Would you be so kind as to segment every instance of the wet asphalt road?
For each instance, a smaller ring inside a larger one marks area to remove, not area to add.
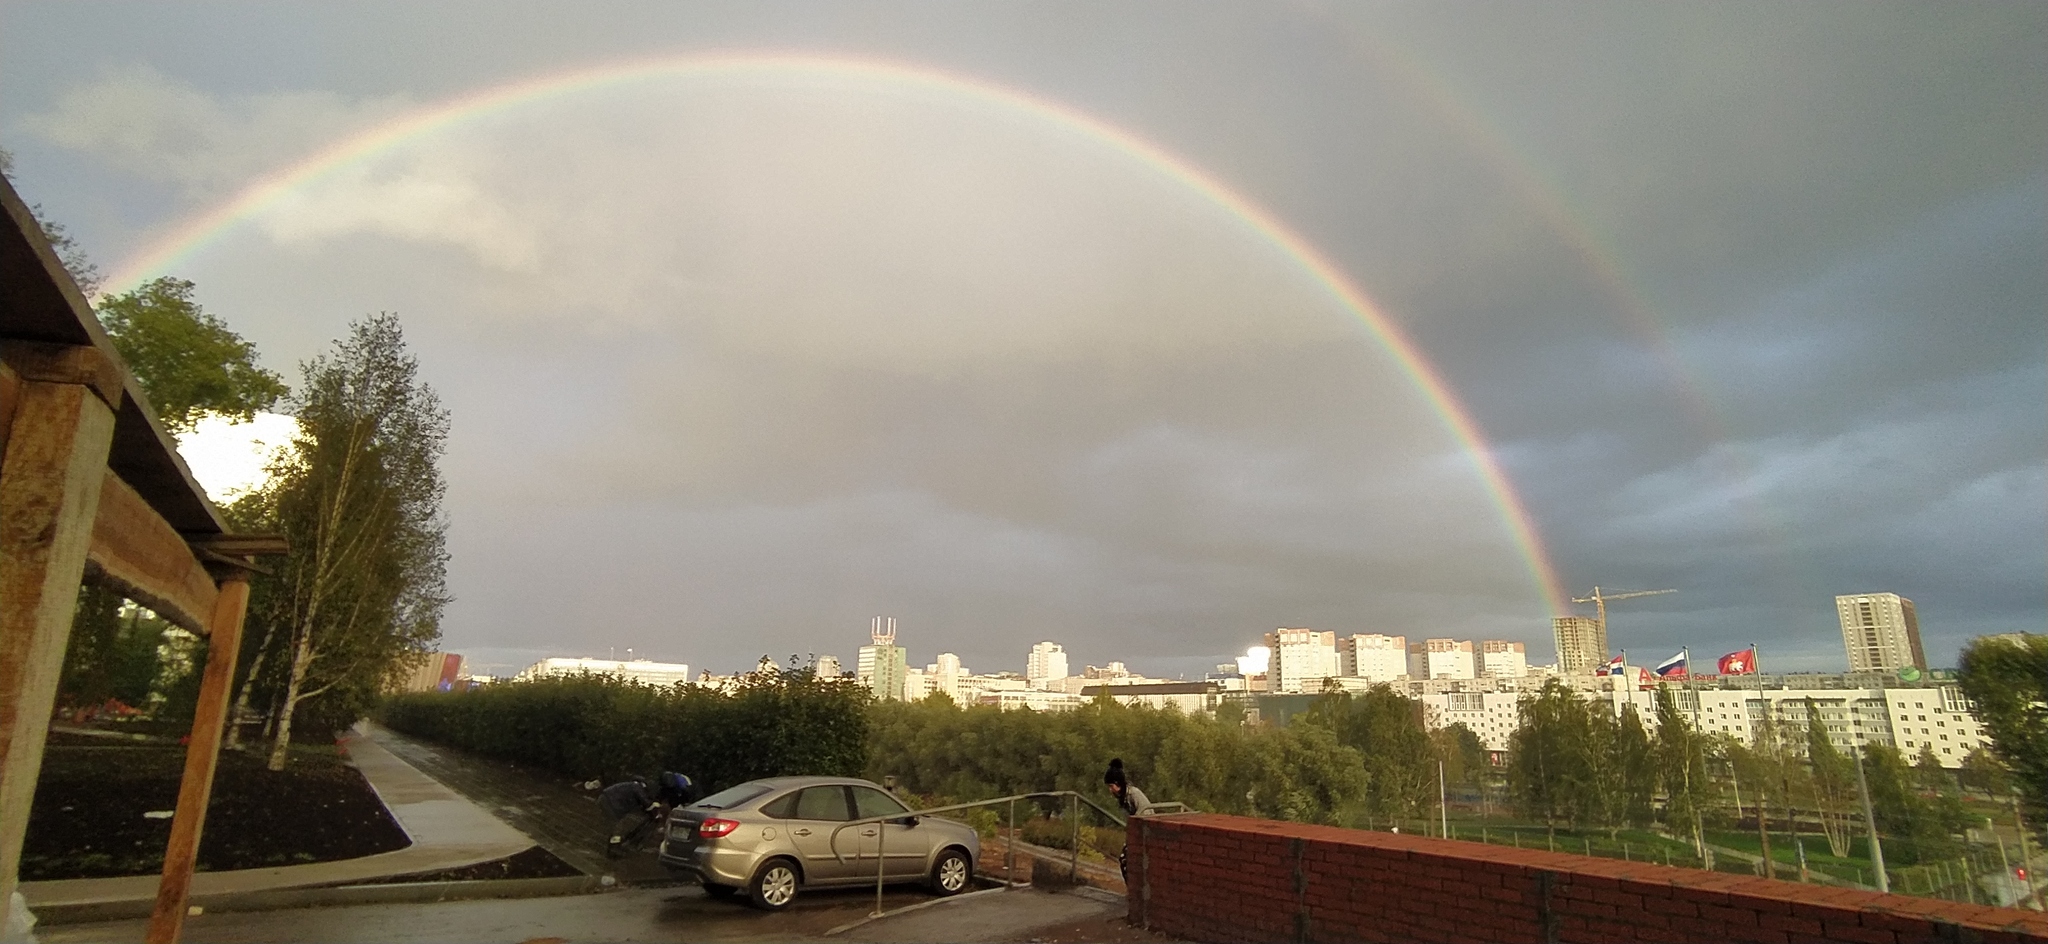
[[[825,930],[865,917],[875,905],[872,889],[807,892],[782,913],[764,913],[735,902],[711,900],[696,886],[659,888],[632,888],[600,894],[545,898],[317,908],[267,912],[205,914],[188,919],[183,939],[194,944],[287,941],[326,942],[564,942],[603,941],[724,942],[780,941],[820,938]],[[37,938],[45,943],[142,941],[146,920],[37,927]],[[929,899],[918,891],[892,891],[884,897],[889,911]]]

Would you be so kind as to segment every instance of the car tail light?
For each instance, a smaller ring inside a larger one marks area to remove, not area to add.
[[[698,828],[698,832],[701,838],[719,838],[730,834],[742,824],[736,821],[725,819],[713,818],[703,821]]]

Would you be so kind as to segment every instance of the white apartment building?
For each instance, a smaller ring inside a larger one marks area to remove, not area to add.
[[[1409,646],[1408,673],[1414,679],[1471,679],[1477,677],[1474,642],[1468,640],[1458,640],[1447,638],[1431,638]]]
[[[646,660],[622,660],[578,658],[546,658],[523,670],[514,677],[514,681],[523,681],[548,676],[571,676],[583,674],[616,676],[658,687],[664,687],[689,681],[690,666],[679,663],[663,663]]]
[[[1407,656],[1408,644],[1405,636],[1391,636],[1376,634],[1357,634],[1341,640],[1338,646],[1339,676],[1378,682],[1392,682],[1407,675]]]
[[[1913,602],[1894,593],[1873,593],[1838,596],[1836,600],[1840,624],[1851,671],[1894,671],[1911,666],[1925,672],[1928,667],[1921,640]]]
[[[1086,704],[1090,700],[1077,694],[1039,689],[1018,688],[985,691],[977,696],[975,704],[992,705],[1004,710],[1060,711],[1072,710]]]
[[[933,693],[943,693],[956,702],[961,701],[960,680],[970,673],[961,665],[958,655],[951,653],[941,653],[936,656],[937,661],[926,665],[920,674],[924,677],[922,682],[923,694],[910,694],[910,685],[906,682],[906,699],[915,700]]]
[[[1484,640],[1479,645],[1479,674],[1487,677],[1500,678],[1521,678],[1529,675],[1525,644],[1519,641],[1497,640]]]
[[[1269,666],[1269,691],[1282,694],[1321,692],[1323,679],[1340,675],[1335,632],[1281,628],[1266,636],[1265,644],[1271,651]]]
[[[1067,655],[1060,644],[1048,640],[1034,644],[1027,658],[1026,679],[1033,688],[1047,688],[1049,682],[1065,678],[1069,676]]]
[[[1140,705],[1160,709],[1171,708],[1187,713],[1213,711],[1226,697],[1222,686],[1212,681],[1196,682],[1151,682],[1139,684],[1098,685],[1084,688],[1078,695],[1084,701],[1104,695],[1123,705]]]
[[[1804,740],[1810,699],[1835,748],[1845,752],[1875,743],[1895,747],[1911,761],[1923,747],[1931,748],[1944,767],[1958,767],[1971,750],[1989,746],[1989,739],[1959,690],[1953,684],[1914,688],[1672,689],[1678,710],[1703,731],[1753,742],[1768,710],[1784,738]],[[1427,723],[1432,729],[1463,722],[1492,751],[1505,751],[1520,722],[1518,704],[1524,693],[1500,691],[1454,691],[1421,694]],[[1604,703],[1617,714],[1625,703],[1633,706],[1646,727],[1654,733],[1655,695],[1625,681],[1581,690],[1581,696]]]

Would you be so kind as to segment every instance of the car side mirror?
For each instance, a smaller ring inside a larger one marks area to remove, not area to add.
[[[904,817],[897,822],[906,827],[914,827],[918,825],[920,821],[920,817],[914,815]]]

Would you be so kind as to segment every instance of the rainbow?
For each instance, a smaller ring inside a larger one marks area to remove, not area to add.
[[[1299,264],[1383,345],[1464,448],[1552,614],[1569,612],[1554,568],[1527,510],[1470,413],[1408,335],[1328,258],[1267,210],[1186,161],[1129,132],[1059,102],[929,68],[838,56],[746,53],[634,60],[540,76],[452,97],[357,134],[256,181],[229,200],[174,227],[121,267],[107,282],[118,291],[173,270],[237,226],[264,212],[292,191],[417,137],[543,99],[656,78],[749,77],[814,77],[826,80],[858,79],[943,94],[1023,115],[1107,145],[1196,193],[1238,219]]]

